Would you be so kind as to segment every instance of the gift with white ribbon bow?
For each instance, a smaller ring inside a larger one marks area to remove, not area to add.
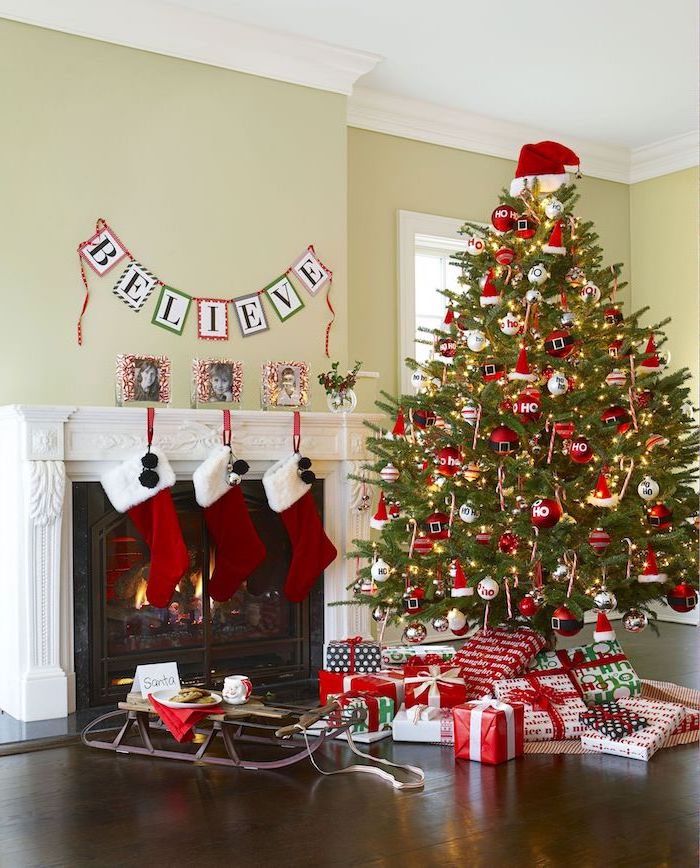
[[[456,758],[466,759],[489,764],[498,764],[522,755],[524,751],[524,706],[520,703],[505,703],[490,697],[485,697],[453,708],[455,751]]]
[[[407,709],[417,705],[426,705],[433,708],[451,708],[466,700],[466,686],[458,668],[453,668],[441,672],[441,666],[431,665],[405,679],[405,704]]]

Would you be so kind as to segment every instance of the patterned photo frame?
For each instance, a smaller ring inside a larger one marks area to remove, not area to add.
[[[192,407],[198,407],[227,406],[240,404],[242,394],[243,376],[243,367],[242,362],[229,359],[200,359],[194,358],[192,362]]]
[[[289,361],[277,362],[269,361],[262,364],[262,380],[261,384],[262,404],[262,409],[302,409],[308,406],[310,400],[309,385],[309,363],[298,361]]]
[[[169,404],[171,395],[171,365],[168,356],[141,354],[118,354],[116,362],[116,398],[118,407],[128,404]]]

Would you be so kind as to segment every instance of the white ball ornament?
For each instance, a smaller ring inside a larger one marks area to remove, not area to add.
[[[381,583],[387,580],[390,574],[390,567],[382,558],[378,558],[372,565],[370,570],[373,581],[377,583]]]
[[[424,390],[427,386],[429,381],[428,375],[422,370],[416,370],[412,373],[411,380],[411,384],[416,391]]]
[[[463,612],[457,609],[451,609],[447,615],[447,619],[450,630],[457,632],[463,631],[467,625],[467,619]]]
[[[472,236],[468,238],[466,248],[467,253],[473,256],[481,255],[485,250],[485,244],[484,240],[476,236]]]
[[[580,297],[584,300],[594,303],[599,301],[601,297],[601,291],[593,282],[587,281],[584,285],[580,287],[579,292]]]
[[[498,583],[492,578],[487,576],[480,580],[477,586],[477,594],[483,599],[489,601],[495,598],[498,594],[500,589]]]
[[[470,330],[467,334],[467,339],[466,341],[468,349],[474,352],[480,352],[487,346],[488,342],[485,334],[479,330]]]
[[[523,325],[522,319],[513,314],[509,313],[500,318],[498,322],[500,330],[504,335],[511,336],[517,335],[521,332]]]
[[[543,204],[545,214],[548,219],[553,220],[560,217],[564,210],[564,206],[559,200],[554,197],[548,197]]]
[[[649,476],[645,476],[640,483],[637,490],[639,495],[643,500],[648,501],[655,499],[659,494],[660,488],[658,483],[654,479]]]
[[[544,284],[550,275],[543,263],[538,263],[531,267],[528,273],[528,281],[532,284],[537,286]]]
[[[568,382],[564,374],[555,371],[547,382],[547,388],[551,395],[556,396],[560,396],[566,393],[568,389]]]
[[[472,523],[476,520],[478,513],[472,504],[468,503],[463,503],[459,509],[459,518],[466,523]]]
[[[542,301],[542,295],[540,291],[534,288],[531,288],[526,292],[525,297],[525,301],[529,304],[533,304],[538,303]]]

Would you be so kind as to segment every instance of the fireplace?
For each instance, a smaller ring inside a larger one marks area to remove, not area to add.
[[[195,502],[192,482],[176,483],[173,498],[191,563],[176,589],[168,608],[153,607],[147,599],[149,550],[127,516],[115,512],[98,482],[73,482],[74,624],[76,659],[76,708],[81,708],[116,702],[128,694],[136,664],[176,660],[182,681],[220,688],[225,674],[246,673],[258,689],[300,684],[311,679],[323,662],[323,584],[321,575],[306,601],[292,605],[283,595],[282,588],[291,556],[290,543],[280,517],[268,507],[261,480],[243,480],[242,489],[251,518],[268,552],[265,560],[231,598],[221,604],[207,595],[207,584],[215,562],[201,508]],[[319,512],[323,515],[323,481],[317,481],[312,489]]]
[[[93,678],[92,697],[89,670],[85,675],[85,660],[90,651],[91,628],[75,629],[78,618],[89,624],[91,600],[86,592],[86,553],[74,548],[74,522],[79,514],[81,484],[90,482],[100,498],[99,478],[115,463],[144,450],[145,410],[137,408],[41,406],[8,406],[0,408],[0,545],[4,559],[3,600],[4,620],[0,638],[0,708],[19,720],[28,721],[66,717],[80,703],[108,701],[105,694],[119,685],[107,684],[114,677],[131,678],[135,659],[143,650],[143,646],[113,655],[120,660],[103,680]],[[354,564],[345,558],[354,538],[367,538],[370,512],[358,510],[363,486],[348,475],[358,475],[367,459],[365,421],[380,425],[382,417],[304,412],[302,419],[302,451],[313,458],[315,472],[322,485],[317,491],[326,531],[340,554],[324,573],[308,611],[289,612],[289,618],[308,618],[308,651],[292,651],[289,636],[267,637],[267,650],[257,660],[252,652],[256,643],[239,635],[221,644],[211,616],[204,620],[207,538],[201,540],[203,576],[202,629],[210,632],[200,641],[175,650],[192,656],[182,668],[200,666],[204,678],[229,668],[226,645],[235,648],[234,665],[246,660],[258,670],[257,681],[303,677],[308,667],[315,668],[316,643],[333,639],[369,633],[371,621],[365,607],[329,604],[350,600]],[[192,473],[221,441],[221,411],[157,408],[154,444],[166,453],[179,481],[176,493],[190,499]],[[247,478],[258,482],[269,465],[290,453],[293,415],[287,412],[237,411],[233,416],[233,449],[251,465]],[[118,570],[138,554],[128,525],[113,525],[110,570]],[[275,663],[270,650],[275,640],[282,649]],[[314,627],[315,605],[323,611]],[[247,495],[255,506],[255,485]],[[132,626],[144,606],[132,612]],[[150,648],[149,653],[164,654],[164,648]],[[143,612],[147,630],[152,613]],[[184,608],[196,594],[196,582]],[[106,528],[117,518],[104,518]]]

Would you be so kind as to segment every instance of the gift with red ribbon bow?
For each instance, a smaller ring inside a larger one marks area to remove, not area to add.
[[[338,640],[330,641],[327,646],[326,653],[326,669],[331,672],[364,673],[375,672],[381,670],[381,651],[379,643],[359,636]]]
[[[318,670],[320,704],[326,704],[329,694],[339,694],[351,691],[369,692],[392,698],[397,709],[401,706],[404,696],[404,676],[400,670],[389,670],[372,673],[338,673],[325,670]]]
[[[576,738],[587,729],[578,716],[588,710],[566,674],[551,675],[530,672],[518,678],[504,680],[496,683],[493,688],[497,698],[506,702],[521,702],[525,707],[525,741],[546,741]]]
[[[415,705],[425,705],[435,708],[451,708],[466,701],[466,685],[457,668],[451,668],[443,672],[441,666],[435,665],[421,669],[417,674],[405,678],[405,706],[407,710]]]

